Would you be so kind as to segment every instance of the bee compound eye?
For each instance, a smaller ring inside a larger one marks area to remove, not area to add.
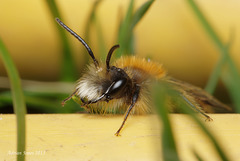
[[[121,78],[123,79],[120,79],[116,81],[115,82],[109,89],[107,95],[111,98],[118,98],[122,96],[124,92],[123,92],[127,83],[127,79],[125,78]]]

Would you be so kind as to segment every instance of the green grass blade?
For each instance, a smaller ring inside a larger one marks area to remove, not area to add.
[[[155,0],[151,0],[146,2],[134,13],[131,24],[130,31],[134,30],[133,29],[142,18],[146,13],[154,1]]]
[[[100,21],[97,20],[99,19],[95,19],[96,28],[97,32],[97,37],[99,49],[100,54],[99,54],[101,58],[104,58],[104,61],[107,55],[107,52],[104,38],[101,26]]]
[[[212,74],[211,74],[206,86],[205,89],[208,93],[213,94],[218,82],[219,78],[221,75],[222,69],[224,65],[226,62],[226,56],[225,54],[227,54],[226,52],[223,56],[221,56],[219,61],[217,63],[212,72]]]
[[[203,13],[198,6],[194,1],[195,0],[187,0],[188,3],[194,12],[194,13],[197,17],[203,27],[209,36],[215,44],[220,50],[221,52],[223,47],[223,43],[213,28],[207,20]],[[222,51],[221,54],[223,54]]]
[[[240,76],[239,71],[238,71],[236,66],[230,56],[232,54],[230,54],[228,49],[221,40],[213,28],[207,20],[198,6],[195,2],[194,0],[187,0],[188,3],[192,9],[206,32],[219,50],[222,57],[223,57],[224,61],[226,61],[228,66],[227,71],[231,80],[232,84],[228,84],[230,81],[226,81],[226,78],[224,78],[224,75],[221,75],[224,83],[228,89],[232,98],[234,105],[235,103],[236,111],[240,113],[240,82]],[[210,84],[207,88],[209,91],[213,89],[213,86],[216,86],[217,81],[220,74],[218,73],[217,73],[211,77],[215,77],[216,78],[211,78],[211,86],[210,88]],[[221,62],[220,62],[217,64],[225,64]],[[217,69],[217,72],[219,72],[220,69]],[[214,84],[212,80],[214,80],[215,84]],[[220,68],[222,67],[217,67]]]
[[[128,8],[127,12],[124,19],[123,20],[120,25],[118,35],[118,39],[117,41],[120,46],[120,47],[117,51],[116,49],[116,54],[114,54],[118,57],[120,57],[122,55],[126,55],[131,54],[127,52],[127,48],[130,41],[131,40],[127,39],[127,37],[131,37],[134,36],[130,32],[131,36],[127,35],[129,34],[129,26],[130,26],[133,14],[134,0],[131,0],[129,5]]]
[[[80,111],[82,109],[79,106],[73,103],[68,103],[62,108],[61,104],[61,100],[66,99],[64,98],[68,97],[72,90],[70,89],[74,89],[74,83],[64,82],[45,82],[37,81],[25,80],[21,80],[22,87],[24,92],[25,101],[28,107],[29,112],[33,112],[48,113],[68,113]],[[6,108],[6,106],[12,106],[12,100],[10,91],[0,92],[0,108]],[[2,88],[8,90],[10,89],[10,84],[7,78],[8,77],[0,77],[0,88]]]
[[[134,28],[143,17],[149,9],[152,4],[154,1],[155,0],[151,0],[146,2],[133,14],[132,19],[130,26],[129,33],[127,35],[130,37],[127,37],[127,40],[129,40],[128,47],[127,45],[126,53],[132,53],[132,56],[135,52],[134,51],[134,36],[133,32]]]
[[[57,94],[53,96],[47,94],[44,96],[41,94],[39,95],[36,93],[33,94],[28,92],[24,91],[24,95],[25,101],[28,107],[28,112],[31,113],[75,113],[81,111],[83,111],[83,109],[78,105],[72,101],[69,101],[63,108],[61,105],[61,101],[59,100],[62,100],[68,96],[68,94]],[[4,92],[0,93],[0,110],[1,108],[3,109],[7,107],[5,106],[12,106],[13,98],[12,100],[11,93],[9,92]]]
[[[85,29],[85,40],[88,44],[89,43],[90,35],[90,30],[92,26],[93,28],[94,24],[97,30],[98,44],[98,45],[100,49],[100,57],[105,56],[106,54],[106,47],[105,47],[103,35],[101,27],[97,20],[97,17],[96,12],[98,8],[99,5],[101,4],[102,0],[96,0],[92,6],[89,16],[87,20],[86,26]],[[86,53],[84,57],[86,61],[84,62],[88,62],[89,60],[89,55],[87,54]]]
[[[225,55],[230,53],[226,52],[223,52],[223,54],[220,58],[220,59],[217,63],[212,72],[212,74],[211,74],[206,86],[205,89],[208,93],[213,94],[213,93],[215,89],[220,76],[221,76],[221,74],[223,67],[225,64],[227,59],[227,55]],[[233,42],[233,38],[234,38],[233,32],[231,32],[229,43],[226,45],[225,50],[228,51],[229,51],[231,46]]]
[[[120,25],[119,33],[118,38],[118,42],[120,45],[120,50],[119,48],[116,54],[118,58],[119,57],[122,55],[133,55],[134,53],[134,37],[133,30],[134,28],[146,13],[154,1],[154,0],[149,1],[145,2],[140,8],[139,7],[135,13],[133,13],[133,7],[134,1],[132,0],[129,5],[127,13],[124,19]]]
[[[176,146],[174,138],[170,121],[168,117],[168,112],[167,112],[165,100],[166,100],[165,94],[166,92],[164,88],[158,84],[154,85],[154,101],[157,108],[157,111],[162,121],[163,128],[162,131],[162,148],[163,160],[170,161],[176,161],[180,160],[178,155]]]
[[[198,153],[193,149],[192,152],[197,159],[199,161],[204,161]]]
[[[13,99],[14,111],[16,115],[17,125],[17,152],[19,152],[23,154],[21,155],[17,155],[17,160],[20,161],[24,161],[25,157],[26,156],[22,153],[25,151],[25,139],[26,135],[25,130],[25,121],[26,107],[24,99],[23,91],[22,90],[20,78],[17,70],[8,52],[1,39],[0,40],[0,55],[3,61],[3,63],[7,71],[9,79],[10,79],[12,96]]]
[[[73,53],[72,53],[69,41],[67,38],[67,35],[65,31],[56,23],[55,23],[56,25],[58,29],[58,33],[61,39],[61,44],[63,51],[63,59],[62,63],[60,80],[63,81],[74,81],[76,80],[78,75],[73,57]],[[61,19],[63,19],[62,18],[56,4],[54,0],[45,0],[46,2],[52,17],[52,20],[55,22],[55,18],[57,17]]]
[[[85,29],[85,34],[86,32],[85,38],[86,42],[89,42],[90,30],[91,27],[93,22],[94,22],[94,20],[96,16],[96,14],[97,8],[102,1],[103,0],[96,0],[92,6],[89,16],[87,20],[87,21]]]
[[[235,100],[234,103],[236,108],[236,112],[240,113],[240,89],[236,88],[237,87],[239,86],[240,82],[240,80],[238,83],[236,80],[231,74],[229,71],[230,70],[225,70],[227,71],[224,71],[222,76],[223,76],[222,78],[225,83],[226,81],[226,86],[228,90],[229,88],[230,92],[231,90],[230,95],[233,100]]]

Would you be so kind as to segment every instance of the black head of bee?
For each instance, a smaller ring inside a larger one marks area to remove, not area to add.
[[[132,88],[132,82],[131,80],[124,70],[115,66],[110,66],[109,64],[113,51],[119,47],[119,45],[116,45],[112,47],[109,52],[106,61],[106,77],[101,83],[102,89],[101,93],[102,92],[100,96],[94,99],[86,101],[82,101],[86,104],[90,104],[95,103],[99,101],[105,101],[107,102],[113,99],[116,99],[126,97],[130,95],[130,90],[128,90]]]

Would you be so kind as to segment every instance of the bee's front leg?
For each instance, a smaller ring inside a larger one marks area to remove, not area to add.
[[[136,85],[135,88],[135,90],[133,94],[132,101],[132,102],[126,113],[123,121],[120,127],[115,134],[116,136],[120,136],[120,133],[129,115],[131,111],[138,99],[140,90],[140,86]]]

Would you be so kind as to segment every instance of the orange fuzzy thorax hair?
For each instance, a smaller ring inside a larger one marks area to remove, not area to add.
[[[126,57],[122,57],[115,62],[116,66],[120,68],[131,67],[139,69],[143,69],[141,70],[148,72],[148,74],[158,79],[159,79],[163,78],[166,74],[166,72],[163,68],[161,64],[155,62],[149,61],[143,58],[139,58],[134,56],[124,56]]]

